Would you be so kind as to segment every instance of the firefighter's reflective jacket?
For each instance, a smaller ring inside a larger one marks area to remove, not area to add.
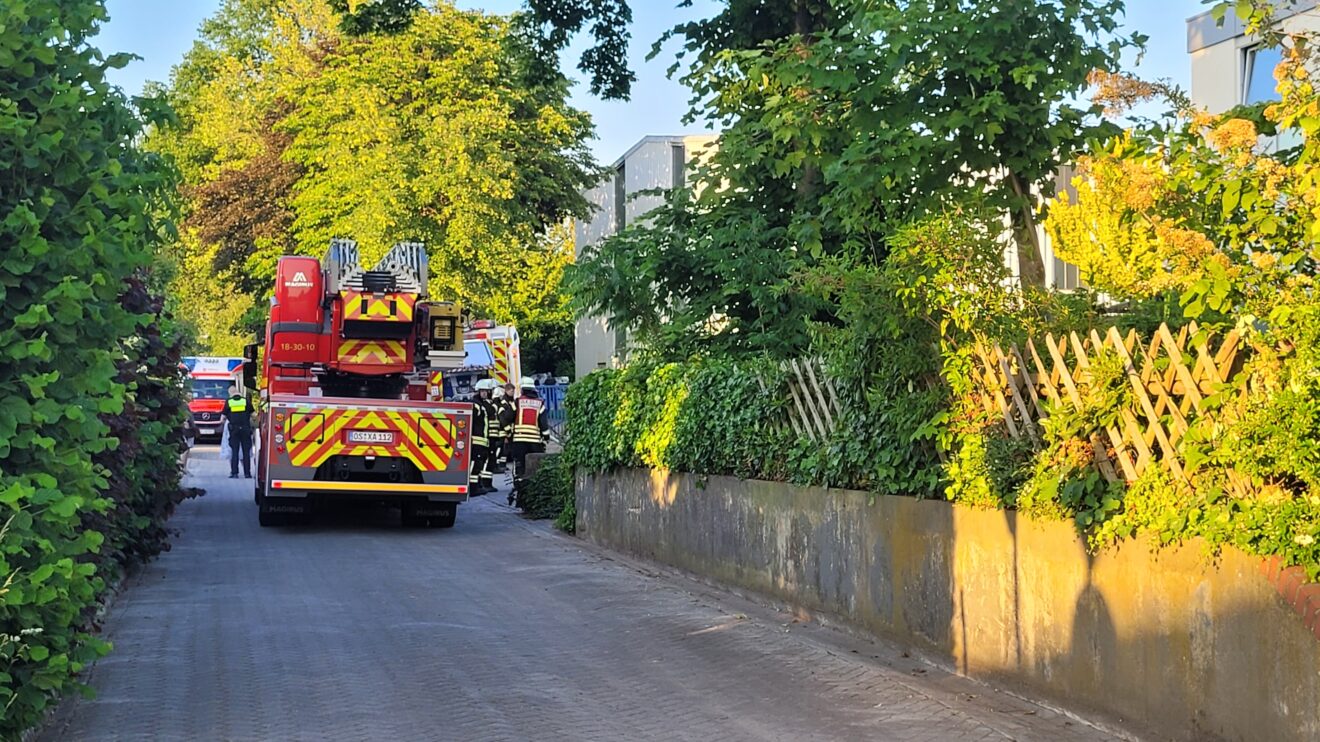
[[[482,400],[476,400],[472,406],[471,444],[475,447],[489,447],[490,443],[487,432],[490,424],[488,416],[488,408]]]
[[[545,401],[535,397],[524,396],[518,399],[512,417],[512,439],[514,443],[542,443],[548,433],[549,427],[545,413]]]
[[[487,438],[487,445],[494,445],[501,437],[501,428],[499,407],[495,401],[487,399],[479,399],[474,406],[482,408],[484,420],[484,428],[478,427],[479,423],[474,416],[474,434],[480,433]]]
[[[516,413],[516,404],[515,400],[508,398],[503,398],[497,402],[498,413],[497,418],[499,425],[499,438],[508,439],[512,434],[513,420]]]

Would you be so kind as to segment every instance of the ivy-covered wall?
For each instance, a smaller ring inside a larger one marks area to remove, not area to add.
[[[1230,544],[1247,553],[1303,567],[1313,579],[1320,574],[1320,491],[1311,485],[1318,459],[1300,453],[1317,445],[1308,401],[1302,403],[1293,387],[1262,384],[1228,395],[1214,411],[1195,419],[1181,446],[1196,448],[1197,465],[1186,482],[1176,482],[1162,467],[1151,466],[1132,484],[1107,480],[1096,467],[1095,440],[1102,440],[1107,425],[1135,407],[1124,365],[1096,354],[1089,372],[1075,382],[1080,405],[1051,405],[1039,448],[1012,435],[972,397],[981,391],[899,371],[887,364],[863,379],[845,377],[838,382],[843,409],[826,441],[795,435],[788,422],[789,393],[776,364],[710,358],[598,371],[569,388],[567,459],[582,472],[594,473],[632,467],[856,489],[876,494],[945,499],[981,508],[1017,511],[1043,521],[1070,521],[1097,554],[1125,539],[1144,536],[1165,545],[1200,537],[1213,550]],[[1283,364],[1285,375],[1304,373],[1311,362],[1305,353]],[[1256,357],[1245,365],[1250,376],[1271,373],[1273,361]]]

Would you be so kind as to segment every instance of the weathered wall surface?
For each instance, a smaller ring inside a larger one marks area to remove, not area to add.
[[[630,469],[606,475],[578,475],[578,534],[597,543],[770,595],[804,608],[834,614],[870,631],[914,645],[949,662],[968,675],[1018,686],[1080,712],[1097,712],[1172,739],[1320,740],[1320,642],[1260,574],[1259,561],[1233,551],[1212,563],[1196,545],[1153,552],[1140,542],[1090,557],[1069,524],[1036,522],[1007,513],[897,497],[870,498],[865,493]]]

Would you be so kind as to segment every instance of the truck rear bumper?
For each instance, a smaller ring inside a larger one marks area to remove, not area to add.
[[[432,502],[465,502],[468,498],[468,486],[462,485],[338,481],[281,480],[271,480],[268,492],[272,497],[306,497],[313,494],[335,494],[352,496],[407,497],[424,498]]]

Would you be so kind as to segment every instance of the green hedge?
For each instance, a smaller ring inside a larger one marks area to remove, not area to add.
[[[105,59],[86,42],[106,16],[98,0],[17,0],[0,4],[0,55],[5,59],[0,84],[0,250],[0,430],[0,682],[0,738],[13,739],[36,721],[53,698],[73,686],[76,673],[109,647],[88,632],[108,574],[126,559],[151,553],[160,547],[159,522],[179,496],[175,427],[180,419],[176,344],[160,335],[159,307],[138,278],[151,263],[162,226],[154,220],[166,181],[155,164],[134,147],[143,127],[118,91],[107,84],[105,70],[127,63],[125,56]]]
[[[589,471],[603,471],[620,466],[642,466],[774,480],[785,480],[795,471],[794,454],[787,453],[798,446],[784,427],[783,396],[762,391],[762,380],[775,378],[772,367],[705,358],[685,364],[636,365],[620,370],[598,370],[570,387],[565,401],[568,434],[565,455],[571,464]]]
[[[527,516],[538,519],[554,518],[558,527],[570,533],[575,531],[575,503],[573,469],[559,454],[551,454],[542,458],[539,466],[524,484],[518,496],[518,505]]]
[[[1317,459],[1311,455],[1320,440],[1320,375],[1310,350],[1291,361],[1292,383],[1251,395],[1239,416],[1226,414],[1214,424],[1215,439],[1191,445],[1212,444],[1190,487],[1177,487],[1156,466],[1131,486],[1106,481],[1094,467],[1089,440],[1125,405],[1134,405],[1121,364],[1095,361],[1090,376],[1076,384],[1084,408],[1057,407],[1047,425],[1041,451],[1013,437],[943,385],[894,384],[876,389],[844,411],[832,439],[820,445],[797,437],[785,430],[784,393],[771,366],[707,359],[595,372],[570,388],[567,400],[569,435],[565,455],[569,463],[595,473],[621,467],[645,467],[861,489],[879,494],[939,496],[975,507],[1016,509],[1034,518],[1071,520],[1096,551],[1141,533],[1164,545],[1200,536],[1214,549],[1227,544],[1259,556],[1278,556],[1320,577],[1320,492],[1315,487]],[[1243,476],[1256,484],[1255,495],[1242,492]],[[948,443],[942,458],[932,444],[936,437]]]

